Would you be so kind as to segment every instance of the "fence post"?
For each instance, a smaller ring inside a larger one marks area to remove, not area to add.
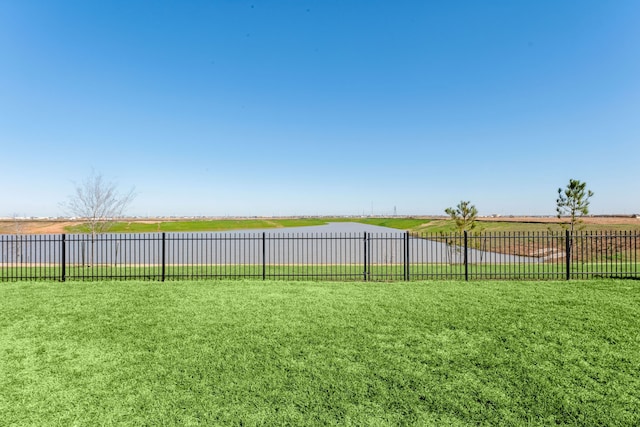
[[[410,237],[409,235],[409,231],[406,231],[404,237],[404,241],[405,245],[404,250],[405,254],[404,259],[404,278],[405,282],[410,280],[410,276],[409,265],[410,267],[409,252],[410,246],[409,241]]]
[[[66,277],[66,234],[63,233],[61,237],[61,281],[65,283]]]
[[[166,258],[166,234],[164,231],[162,234],[162,245],[161,252],[162,262],[161,279],[163,283],[165,280]]]
[[[566,267],[566,280],[570,280],[571,258],[571,247],[570,234],[569,230],[565,230],[565,239]]]
[[[266,232],[263,232],[262,235],[262,277],[263,281],[266,280]]]
[[[468,237],[467,230],[463,230],[464,236],[464,261],[465,277],[465,281],[469,281],[468,274]]]
[[[364,281],[367,281],[368,277],[368,269],[367,260],[368,256],[367,239],[367,232],[364,232],[363,238],[364,250],[364,266],[363,277]]]

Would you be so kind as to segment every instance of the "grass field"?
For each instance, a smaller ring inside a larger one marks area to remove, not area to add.
[[[324,225],[330,222],[355,222],[405,230],[412,230],[423,229],[431,220],[407,218],[310,218],[288,219],[272,218],[274,219],[228,219],[200,220],[117,222],[112,225],[109,232],[128,232],[132,233],[155,232],[185,232],[218,231],[249,230]],[[89,232],[88,226],[81,224],[65,227],[67,233],[84,233]]]
[[[453,221],[446,219],[404,218],[379,218],[335,217],[337,218],[261,219],[232,219],[202,220],[118,222],[113,225],[109,232],[185,232],[247,230],[322,225],[331,222],[353,222],[405,230],[415,233],[449,233],[457,231]],[[558,223],[538,222],[527,222],[484,220],[479,220],[475,231],[490,232],[530,232],[563,231],[562,225]],[[640,221],[636,224],[630,224],[626,222],[618,224],[610,224],[590,223],[584,224],[584,230],[593,232],[606,231],[640,231]],[[71,233],[88,232],[88,228],[83,224],[65,227],[65,231]]]
[[[640,424],[640,284],[636,281],[592,280],[576,282],[490,282],[338,283],[226,281],[177,282],[7,283],[0,285],[0,411],[4,425],[436,425],[518,424],[635,425]]]
[[[141,233],[164,232],[182,232],[215,231],[244,230],[277,228],[322,225],[327,223],[327,221],[315,218],[302,219],[244,219],[198,220],[164,221],[116,222],[110,227],[109,232]],[[86,225],[80,224],[79,225],[69,226],[65,230],[70,233],[85,233],[90,231]]]
[[[247,218],[225,219],[187,219],[175,220],[153,219],[134,219],[116,223],[110,231],[117,232],[179,232],[224,231],[244,229],[260,229],[320,225],[330,222],[356,222],[405,230],[415,233],[447,233],[456,231],[453,221],[440,217],[328,217],[314,218],[306,217],[304,218]],[[67,219],[55,220],[12,220],[0,219],[0,234],[51,234],[88,232],[88,228],[79,221]],[[525,217],[503,218],[483,218],[478,219],[477,231],[488,232],[532,232],[563,231],[562,227],[555,218],[537,218]],[[585,217],[583,226],[585,230],[591,232],[614,231],[640,231],[640,219],[629,216],[619,216],[617,217]]]

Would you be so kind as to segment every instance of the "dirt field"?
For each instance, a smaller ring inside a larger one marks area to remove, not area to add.
[[[64,232],[64,228],[70,225],[74,225],[76,222],[70,221],[31,220],[0,220],[0,234],[60,234]]]
[[[76,225],[81,223],[81,221],[60,220],[0,220],[0,234],[60,234],[65,232],[65,227]],[[584,224],[611,225],[631,225],[636,226],[640,225],[640,218],[628,216],[600,216],[596,217],[583,217]],[[479,218],[480,221],[493,222],[536,223],[558,223],[562,221],[554,217],[526,217],[487,217]],[[145,223],[154,223],[170,220],[164,219],[138,219],[126,221]],[[443,217],[423,217],[426,219],[443,219]]]

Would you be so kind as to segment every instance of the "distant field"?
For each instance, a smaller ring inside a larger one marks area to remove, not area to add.
[[[43,425],[587,425],[640,425],[640,282],[616,280],[591,280],[578,282],[498,282],[337,283],[229,281],[151,283],[133,282],[4,283],[0,288],[0,408],[3,424],[18,426]]]
[[[440,217],[363,218],[357,217],[348,218],[340,217],[335,218],[324,217],[320,218],[253,218],[186,220],[168,220],[140,219],[115,223],[110,231],[117,232],[144,233],[149,232],[186,232],[243,230],[322,225],[331,222],[355,222],[406,230],[413,232],[454,232],[455,227],[451,220]],[[88,228],[79,221],[57,220],[23,220],[17,221],[5,220],[0,222],[0,234],[46,234],[87,232]],[[516,217],[512,218],[480,218],[477,231],[494,232],[528,231],[532,232],[549,231],[562,231],[558,218],[543,218]],[[640,219],[630,217],[589,217],[584,219],[585,230],[590,231],[617,230],[640,230]]]
[[[206,231],[219,231],[261,229],[320,225],[330,222],[355,222],[410,231],[420,233],[455,232],[456,228],[451,220],[439,218],[304,218],[300,219],[259,219],[213,220],[177,221],[148,223],[138,222],[116,223],[111,231],[116,232],[156,232],[160,231],[171,232],[183,231],[187,232]],[[475,231],[490,232],[509,232],[513,231],[530,232],[563,231],[562,225],[557,221],[549,221],[531,222],[531,220],[520,221],[479,220]],[[585,222],[584,227],[586,231],[618,230],[640,230],[640,220],[636,219],[629,221],[625,217],[617,221],[599,221],[593,218]],[[67,232],[81,232],[87,230],[81,226],[67,228]]]
[[[151,232],[181,232],[214,231],[243,230],[309,226],[326,224],[326,220],[310,218],[311,219],[238,219],[202,220],[168,221],[141,221],[119,222],[115,223],[108,231],[112,232],[142,233]],[[87,227],[81,224],[72,226],[66,228],[66,232],[88,232]]]

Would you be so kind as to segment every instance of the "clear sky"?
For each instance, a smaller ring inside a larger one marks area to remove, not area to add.
[[[235,215],[394,214],[440,214],[463,199],[473,202],[481,215],[554,214],[557,191],[572,178],[585,181],[593,193],[591,213],[640,214],[640,0],[418,1],[334,0],[244,1],[219,0],[168,1],[0,0],[0,216],[63,216],[61,204],[94,169],[125,192],[134,186],[137,196],[127,213],[134,215]]]

